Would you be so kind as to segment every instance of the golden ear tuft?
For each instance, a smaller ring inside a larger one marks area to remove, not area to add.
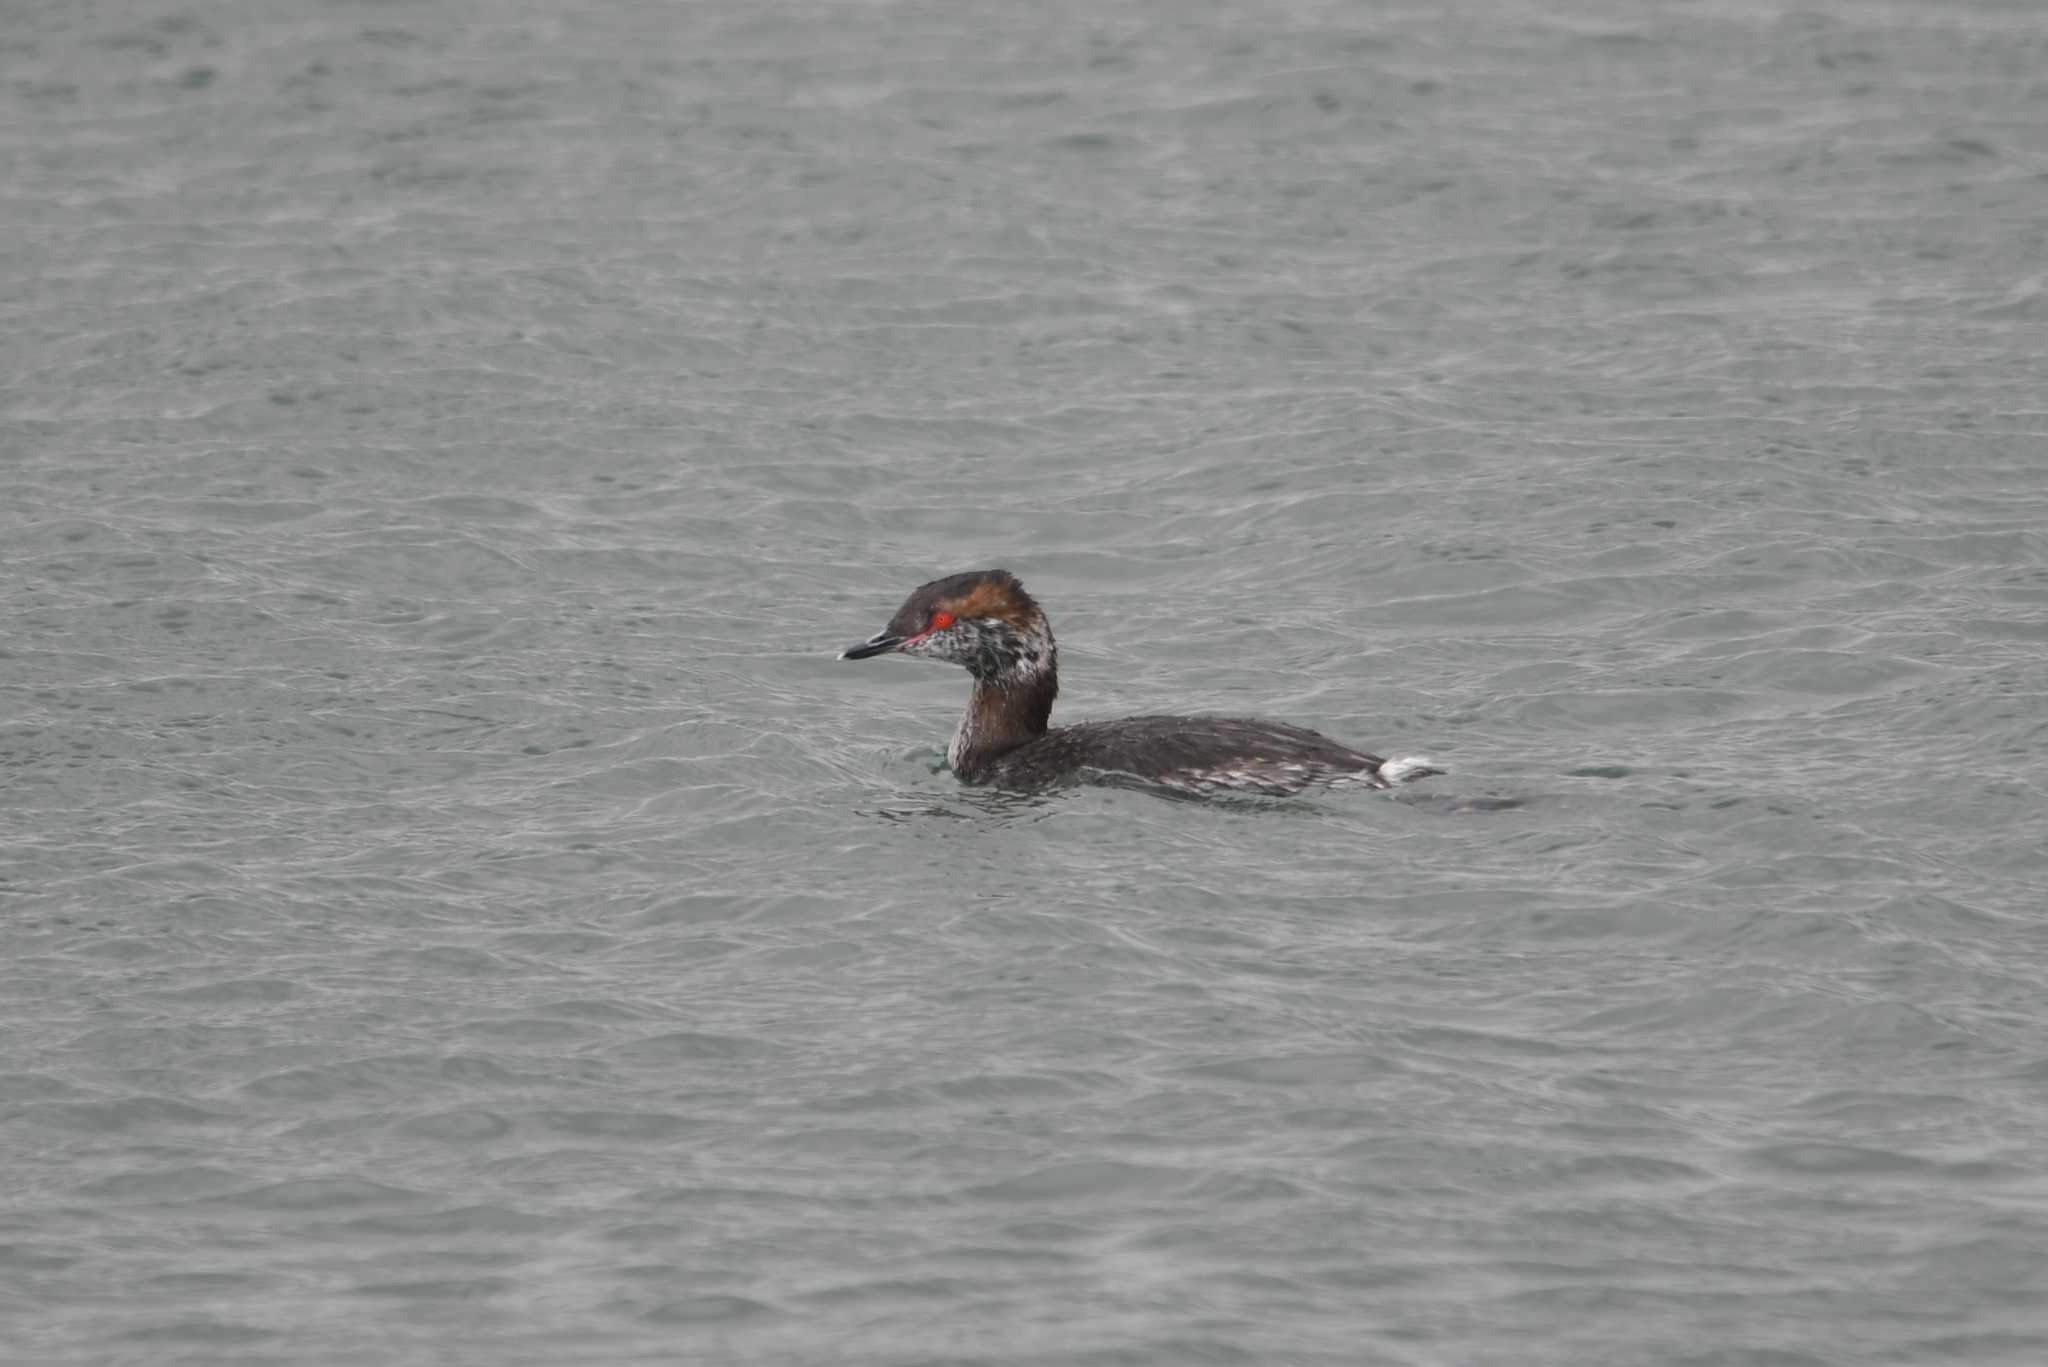
[[[1005,585],[985,580],[977,584],[957,600],[956,617],[1005,617],[1011,615],[1015,608],[1014,596]]]

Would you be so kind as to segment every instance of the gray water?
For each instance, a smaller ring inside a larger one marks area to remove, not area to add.
[[[2048,1359],[2048,404],[2048,26],[2031,3],[962,4],[107,3],[8,6],[0,37],[0,1347],[9,1364],[1719,1364],[2036,1364]],[[1213,807],[1090,788],[1025,798],[964,790],[939,767],[965,676],[915,661],[836,662],[924,578],[1001,563],[1025,577],[1066,647],[1065,718],[1198,710],[1279,717],[1453,771],[1403,793]]]

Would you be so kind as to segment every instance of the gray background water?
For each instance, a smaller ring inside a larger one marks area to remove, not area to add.
[[[256,3],[8,5],[0,31],[0,1041],[0,1349],[9,1363],[2035,1364],[2048,1359],[2048,854],[2043,854],[2048,622],[2048,28],[2035,4],[1248,4]],[[936,767],[965,679],[926,664],[833,661],[929,576],[1000,562],[1045,599],[1067,649],[1066,717],[1203,709],[1283,717],[1455,769],[1420,793],[1224,810],[1088,789],[1025,802],[965,792]]]

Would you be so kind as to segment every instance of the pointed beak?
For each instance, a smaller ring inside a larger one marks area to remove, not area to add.
[[[904,643],[904,638],[888,634],[886,631],[870,638],[841,652],[839,659],[844,660],[856,660],[868,658],[896,650]]]

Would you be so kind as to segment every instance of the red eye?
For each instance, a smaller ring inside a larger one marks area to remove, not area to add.
[[[932,613],[928,623],[928,630],[933,631],[941,630],[951,625],[955,619],[951,613],[943,610],[939,610]]]

